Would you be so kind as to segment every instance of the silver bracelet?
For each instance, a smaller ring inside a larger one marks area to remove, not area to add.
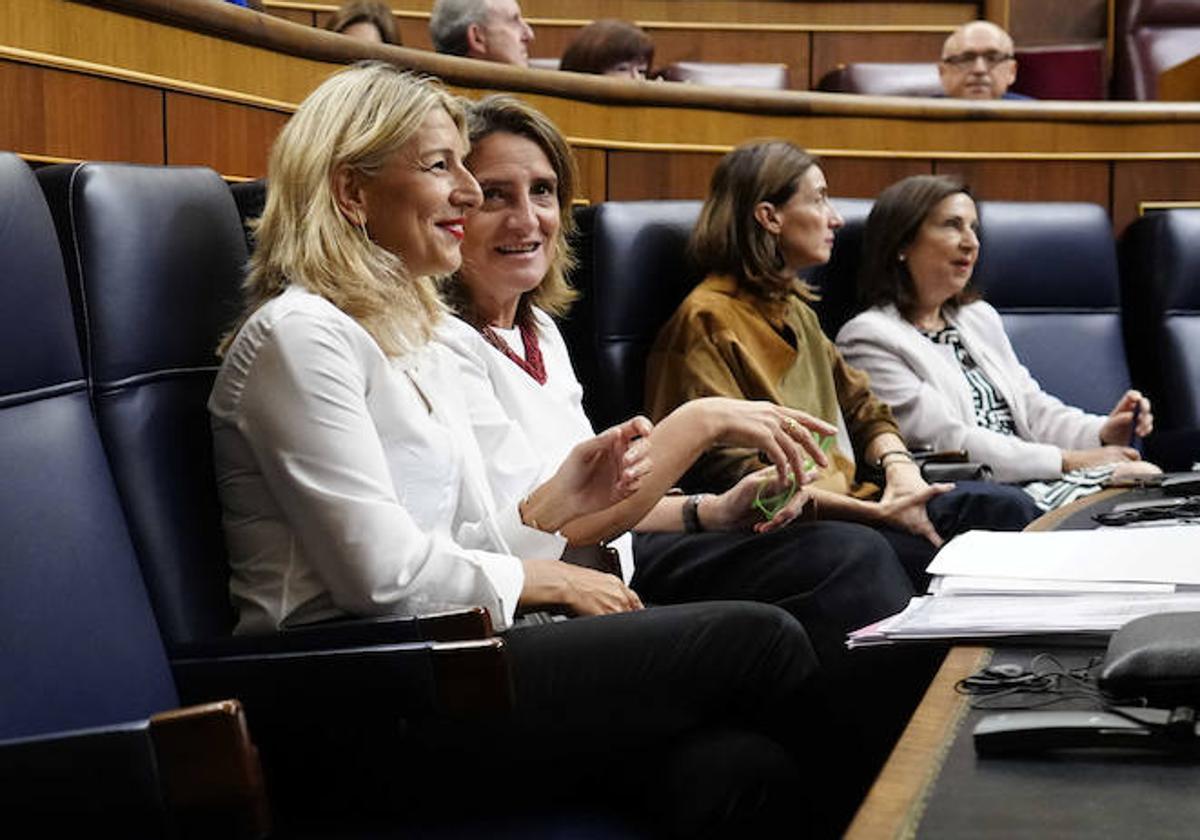
[[[681,508],[684,531],[688,533],[698,533],[704,530],[699,516],[698,509],[701,500],[704,494],[694,494],[687,497]]]

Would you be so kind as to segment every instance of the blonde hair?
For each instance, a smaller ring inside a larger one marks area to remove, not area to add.
[[[764,200],[778,207],[786,203],[798,189],[801,176],[819,161],[802,149],[785,140],[757,140],[742,144],[726,155],[719,163],[712,178],[709,194],[704,203],[689,243],[691,255],[703,270],[732,276],[746,289],[767,300],[780,300],[793,293],[808,301],[817,300],[816,289],[786,269],[777,236],[766,230],[755,218],[755,207]]]
[[[433,278],[411,276],[401,257],[374,244],[338,207],[333,188],[334,174],[345,166],[369,178],[377,174],[394,154],[417,133],[427,116],[439,106],[449,114],[465,138],[465,117],[460,103],[437,82],[380,62],[362,62],[332,75],[303,101],[273,144],[268,166],[268,191],[263,215],[255,223],[256,244],[244,285],[246,307],[238,328],[260,306],[294,284],[325,298],[361,324],[388,355],[399,356],[427,342],[444,310]],[[222,340],[218,353],[226,351],[237,328]]]
[[[556,175],[560,225],[554,243],[554,251],[546,275],[535,289],[522,295],[516,315],[516,323],[528,325],[532,316],[531,308],[535,306],[555,316],[564,316],[579,294],[568,282],[567,276],[577,263],[569,243],[576,231],[572,203],[578,176],[576,164],[568,143],[556,126],[538,110],[513,96],[494,94],[468,106],[469,137],[473,146],[494,134],[507,133],[530,140],[544,153]],[[479,320],[466,285],[460,275],[469,268],[465,264],[446,286],[448,303],[459,315],[472,322]],[[470,170],[471,160],[469,155],[466,162]]]

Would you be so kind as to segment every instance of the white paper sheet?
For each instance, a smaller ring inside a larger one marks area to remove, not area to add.
[[[1122,581],[1200,585],[1200,527],[1188,525],[1155,528],[1038,532],[1000,532],[972,531],[954,538],[938,552],[928,571],[937,575],[966,575],[979,577],[1077,581]]]

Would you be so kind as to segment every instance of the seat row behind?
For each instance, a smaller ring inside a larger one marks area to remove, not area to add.
[[[1200,454],[1196,429],[1200,429],[1200,222],[1200,210],[1156,211],[1133,223],[1117,248],[1106,212],[1097,205],[1083,203],[983,201],[980,205],[983,242],[974,280],[1002,316],[1017,354],[1047,391],[1090,412],[1107,413],[1130,385],[1142,389],[1154,402],[1157,432],[1147,439],[1148,455],[1170,469],[1188,469]],[[599,428],[642,410],[646,355],[658,330],[701,276],[686,258],[686,242],[701,205],[695,201],[611,202],[581,211],[580,267],[573,279],[584,295],[564,328],[587,396],[585,406]],[[871,207],[870,200],[839,199],[834,202],[847,223],[838,235],[830,262],[807,273],[822,295],[816,309],[830,338],[857,310],[855,288],[864,224]]]

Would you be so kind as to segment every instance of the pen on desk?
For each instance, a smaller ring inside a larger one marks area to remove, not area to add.
[[[1139,399],[1133,407],[1132,416],[1129,446],[1141,453],[1142,449],[1141,439],[1137,432],[1137,428],[1141,412],[1141,402]]]

